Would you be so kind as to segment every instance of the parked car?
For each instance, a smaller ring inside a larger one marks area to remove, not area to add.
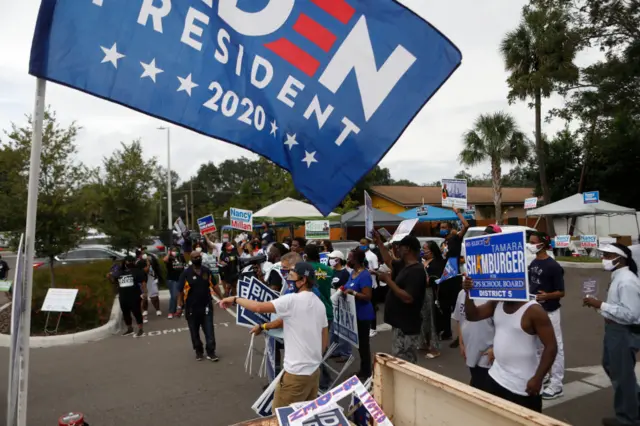
[[[96,261],[112,259],[114,257],[118,260],[124,259],[126,253],[112,250],[106,246],[102,245],[85,245],[53,257],[57,263],[63,265],[69,265],[85,263]],[[48,259],[39,259],[38,261],[34,261],[34,268],[39,268],[49,264]]]

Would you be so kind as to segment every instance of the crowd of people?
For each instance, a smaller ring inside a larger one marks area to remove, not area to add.
[[[373,374],[370,339],[376,336],[378,303],[384,302],[383,321],[392,327],[391,355],[416,364],[420,349],[424,350],[428,359],[439,357],[441,342],[451,340],[451,348],[458,348],[470,373],[470,385],[538,412],[542,411],[542,400],[563,397],[564,353],[561,325],[561,300],[564,296],[564,270],[548,253],[550,238],[542,232],[532,233],[526,246],[533,259],[528,264],[530,301],[473,301],[468,294],[474,282],[462,273],[441,281],[447,262],[452,261],[462,267],[461,249],[468,224],[456,209],[461,225],[460,230],[444,223],[440,231],[445,240],[441,246],[430,240],[422,246],[415,236],[409,235],[393,243],[384,242],[375,230],[373,238],[361,240],[359,246],[346,253],[334,249],[330,241],[308,241],[300,237],[287,237],[277,243],[275,233],[266,222],[260,234],[233,242],[223,235],[222,241],[213,241],[208,237],[174,246],[164,258],[170,295],[168,318],[187,317],[196,358],[217,361],[213,321],[213,293],[219,297],[223,308],[239,305],[250,311],[272,315],[272,321],[253,328],[251,332],[257,335],[266,330],[282,328],[284,339],[276,345],[276,370],[285,369],[276,387],[274,408],[308,400],[331,384],[330,373],[322,361],[329,344],[338,343],[331,357],[340,364],[352,357],[352,346],[334,332],[332,292],[355,297],[359,360],[358,378],[365,380]],[[584,299],[584,305],[598,309],[606,321],[604,366],[614,385],[616,417],[604,425],[633,424],[626,420],[638,421],[638,399],[634,380],[635,353],[640,345],[640,282],[635,264],[627,247],[616,244],[602,249],[605,269],[611,271],[613,280],[606,303],[590,297]],[[125,334],[142,335],[150,299],[157,316],[161,315],[157,297],[159,261],[139,250],[136,258],[129,256],[111,276],[119,288],[120,302],[127,327]],[[272,302],[258,302],[237,296],[237,281],[244,274],[252,274],[281,295]],[[498,225],[488,225],[483,233],[492,234],[503,232]],[[138,328],[134,332],[131,316],[135,318]],[[205,345],[201,342],[199,329],[205,335]],[[321,253],[325,254],[326,262],[321,261]]]

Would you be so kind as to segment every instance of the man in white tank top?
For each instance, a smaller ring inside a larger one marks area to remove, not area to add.
[[[463,287],[466,292],[465,305],[466,320],[471,321],[479,321],[489,318],[493,318],[495,329],[494,345],[493,347],[495,359],[489,371],[487,392],[537,412],[542,412],[542,398],[540,394],[544,378],[553,365],[557,352],[557,344],[552,324],[546,312],[536,301],[522,302],[503,302],[491,301],[477,307],[468,295],[473,283],[471,279],[465,278]],[[537,359],[538,337],[544,346],[539,364]]]

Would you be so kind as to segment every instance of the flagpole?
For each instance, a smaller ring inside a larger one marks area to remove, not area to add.
[[[27,400],[29,368],[31,314],[33,276],[34,269],[33,265],[35,246],[35,238],[41,156],[45,105],[46,80],[38,78],[36,82],[36,90],[33,120],[33,127],[30,160],[25,238],[25,281],[24,306],[21,335],[23,355],[22,372],[19,383],[18,402],[18,426],[27,426]]]

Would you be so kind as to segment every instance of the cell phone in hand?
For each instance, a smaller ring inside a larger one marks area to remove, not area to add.
[[[385,241],[389,241],[390,240],[392,236],[389,232],[389,231],[384,228],[380,228],[379,227],[378,232],[385,240]]]

